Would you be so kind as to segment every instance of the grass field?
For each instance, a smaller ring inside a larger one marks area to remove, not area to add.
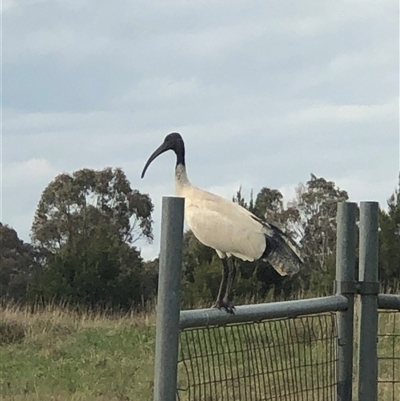
[[[7,305],[0,310],[0,399],[6,401],[48,401],[84,400],[93,401],[143,401],[152,400],[155,329],[155,317],[153,313],[110,316],[99,313],[77,313],[58,307],[50,307],[34,311]],[[229,335],[221,329],[216,330],[217,339],[204,338],[209,351],[204,356],[206,364],[219,338],[226,352],[222,359],[214,363],[214,367],[224,363],[224,358],[234,358],[235,372],[227,372],[228,381],[247,369],[255,376],[259,370],[256,364],[246,366],[246,354],[230,351],[230,336],[248,339],[248,349],[256,361],[265,366],[274,355],[279,356],[278,349],[286,333],[293,333],[291,326],[279,328],[280,323],[273,323],[278,336],[268,333],[261,338],[270,338],[266,344],[268,359],[262,352],[262,347],[257,349],[254,334],[235,328]],[[379,354],[389,358],[379,362],[380,379],[400,382],[400,360],[391,357],[400,358],[400,314],[383,314],[380,320],[380,334],[389,333],[379,337]],[[318,331],[307,332],[302,329],[295,334],[304,342],[304,357],[300,348],[295,360],[299,366],[307,365],[311,358],[322,358],[328,351],[321,348],[323,341],[312,342]],[[379,388],[379,401],[395,400],[400,391],[400,383],[380,383]],[[188,332],[183,343],[187,352],[200,352],[192,347],[196,339],[191,340]],[[279,374],[268,380],[279,385]],[[295,341],[292,349],[285,352],[297,353]],[[295,331],[303,326],[298,324],[293,325]],[[199,379],[204,381],[204,374]],[[263,369],[271,370],[271,366]]]
[[[155,328],[154,315],[127,315],[112,319],[100,314],[81,314],[73,313],[61,308],[49,308],[32,314],[25,310],[9,307],[0,311],[2,322],[0,328],[0,376],[1,400],[58,401],[75,401],[82,400],[111,401],[148,400],[152,399]]]

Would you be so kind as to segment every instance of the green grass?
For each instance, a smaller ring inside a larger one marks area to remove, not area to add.
[[[33,311],[10,305],[0,308],[0,400],[9,401],[67,401],[143,401],[152,400],[155,334],[155,313],[142,314],[113,315],[91,312],[74,312],[64,307],[50,307]],[[315,380],[323,380],[322,385],[329,389],[332,378],[331,372],[328,367],[332,352],[331,344],[321,337],[331,330],[328,320],[307,320],[313,317],[292,319],[257,324],[217,328],[203,332],[185,331],[181,339],[181,357],[196,356],[192,368],[201,370],[196,373],[196,380],[204,383],[218,377],[224,380],[225,389],[207,390],[209,401],[217,400],[219,395],[239,394],[238,384],[250,386],[252,396],[262,396],[265,387],[270,389],[268,395],[279,394],[285,385],[284,393],[292,393],[305,388],[315,388]],[[399,363],[400,351],[400,313],[383,314],[379,318],[379,331],[378,354],[383,358],[379,362],[379,380],[400,381],[400,367]],[[400,391],[400,384],[378,383],[379,401],[395,400]],[[182,361],[179,365],[179,386],[188,386],[188,378]],[[318,391],[303,392],[303,400],[311,399],[319,401],[321,395]],[[245,374],[254,376],[254,384],[249,379],[242,379]],[[186,400],[189,392],[182,392],[182,399]],[[199,399],[192,388],[193,399]]]
[[[113,400],[123,401],[152,399],[155,329],[153,316],[122,316],[117,319],[112,319],[100,314],[86,314],[80,315],[57,308],[50,308],[31,314],[26,311],[8,307],[1,311],[2,323],[0,327],[0,392],[2,400],[27,400],[31,401],[60,400],[94,400],[98,401]]]

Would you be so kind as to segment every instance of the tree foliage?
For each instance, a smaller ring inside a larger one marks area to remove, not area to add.
[[[0,223],[0,298],[11,299],[15,301],[25,301],[28,287],[32,279],[37,272],[41,270],[41,253],[31,245],[20,240],[15,230],[8,226]]]
[[[141,284],[145,277],[142,260],[137,250],[122,242],[109,231],[107,225],[99,225],[92,233],[90,241],[70,241],[59,250],[48,258],[47,268],[43,276],[33,284],[31,292],[40,299],[47,301],[54,300],[59,301],[64,300],[74,303],[78,303],[93,306],[115,306],[126,308],[140,304],[144,295]]]
[[[152,240],[152,221],[151,214],[153,210],[153,206],[149,196],[131,188],[130,184],[122,170],[118,168],[114,169],[107,168],[100,171],[84,169],[75,172],[71,175],[67,174],[62,174],[56,177],[45,189],[39,202],[32,226],[32,238],[34,242],[51,252],[59,249],[69,241],[75,241],[74,237],[81,238],[90,238],[97,226],[101,224],[106,224],[111,232],[125,242],[131,244],[141,237]]]
[[[63,299],[76,303],[83,303],[93,305],[116,305],[127,307],[143,302],[143,298],[150,293],[142,285],[145,278],[143,262],[139,253],[133,245],[138,238],[152,239],[152,224],[151,213],[154,208],[149,196],[132,189],[122,169],[107,168],[100,171],[85,169],[75,172],[71,175],[61,174],[52,181],[43,192],[35,216],[32,228],[32,239],[47,252],[47,265],[44,273],[32,287],[32,295],[45,300],[56,299]]]
[[[302,270],[298,276],[302,290],[311,289],[312,292],[328,294],[331,290],[335,272],[336,234],[336,222],[337,204],[348,200],[347,192],[338,188],[334,182],[311,174],[310,179],[304,184],[300,183],[296,189],[296,196],[289,204],[291,218],[291,230],[295,235],[301,246],[303,258],[305,262]]]
[[[380,280],[384,290],[387,291],[400,289],[400,173],[397,187],[388,200],[388,211],[380,210],[380,252],[379,256],[380,270]]]

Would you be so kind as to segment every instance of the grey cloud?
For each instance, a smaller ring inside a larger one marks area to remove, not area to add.
[[[3,162],[5,171],[3,220],[14,224],[26,240],[32,216],[41,192],[53,176],[63,171],[71,172],[83,167],[122,166],[134,186],[150,194],[156,203],[155,218],[158,232],[160,197],[173,191],[173,154],[165,155],[152,165],[143,181],[138,178],[147,158],[168,132],[180,131],[186,140],[188,171],[193,183],[230,197],[240,183],[248,191],[266,186],[289,189],[308,178],[310,172],[337,180],[355,198],[378,198],[383,203],[393,190],[399,169],[398,92],[398,7],[393,1],[341,0],[336,2],[294,1],[284,2],[134,1],[121,1],[111,7],[109,2],[88,0],[58,1],[10,1],[4,9],[3,80]],[[44,160],[50,168],[30,178],[29,185],[12,170],[28,166],[34,160]],[[156,254],[157,238],[153,246],[141,244],[147,255]]]
[[[204,3],[194,7],[170,2],[163,6],[150,2],[120,2],[119,7],[107,8],[104,2],[87,2],[81,8],[76,1],[69,5],[61,2],[47,3],[28,7],[26,12],[12,13],[6,20],[5,30],[17,25],[22,28],[16,39],[6,42],[4,74],[10,77],[5,88],[6,106],[16,107],[18,103],[27,109],[60,110],[101,109],[125,94],[128,87],[140,98],[129,108],[148,107],[148,102],[141,103],[140,83],[148,77],[168,78],[172,81],[186,81],[196,77],[201,87],[211,87],[216,83],[220,89],[216,97],[209,99],[212,106],[227,96],[243,99],[259,94],[271,102],[284,96],[319,97],[322,90],[337,101],[342,100],[336,89],[350,83],[352,87],[347,94],[356,93],[363,89],[369,77],[367,64],[362,71],[355,71],[351,81],[348,75],[323,77],[322,70],[340,54],[366,52],[377,58],[381,37],[394,41],[397,23],[373,15],[369,4],[357,9],[358,2],[345,2],[347,12],[338,4],[333,7],[328,4],[316,7],[314,2],[305,1],[288,3],[285,7],[267,5],[247,6],[243,3],[210,6]],[[319,82],[298,83],[311,72],[313,76],[320,76]],[[21,60],[30,60],[29,67],[14,65]],[[16,49],[21,49],[18,57],[12,56]],[[205,100],[201,97],[196,101],[204,104]],[[386,10],[386,1],[379,6]],[[154,106],[160,103],[156,96]]]

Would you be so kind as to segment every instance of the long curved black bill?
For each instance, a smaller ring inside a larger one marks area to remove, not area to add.
[[[168,148],[164,143],[158,147],[149,158],[145,165],[141,174],[141,178],[143,179],[147,169],[153,160],[166,151],[169,150],[169,146]]]

